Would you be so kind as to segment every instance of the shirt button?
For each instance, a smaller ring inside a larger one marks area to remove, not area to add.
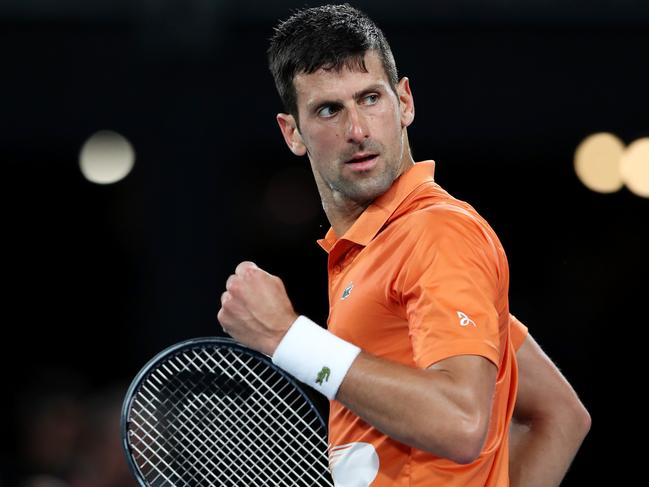
[[[340,265],[335,265],[333,269],[334,273],[338,274],[340,273],[342,269]]]

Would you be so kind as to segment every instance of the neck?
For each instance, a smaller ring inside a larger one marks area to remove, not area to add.
[[[347,231],[371,203],[371,201],[360,204],[349,200],[343,197],[340,193],[334,192],[329,192],[328,195],[323,195],[324,191],[320,191],[323,208],[332,227],[336,235],[339,237],[343,236]]]

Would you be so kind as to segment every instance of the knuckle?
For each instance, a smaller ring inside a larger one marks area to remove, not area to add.
[[[246,275],[250,274],[251,270],[255,270],[259,268],[253,262],[249,261],[243,261],[236,267],[235,274],[238,275]]]
[[[228,293],[229,297],[231,298],[239,293],[241,289],[241,283],[239,279],[232,281],[229,286]]]

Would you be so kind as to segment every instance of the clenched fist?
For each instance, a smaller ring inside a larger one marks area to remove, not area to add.
[[[221,308],[218,313],[217,318],[224,330],[238,342],[267,355],[272,356],[280,341],[298,316],[293,308],[281,279],[266,272],[251,262],[242,262],[237,267],[234,274],[227,279],[226,290],[221,297]]]

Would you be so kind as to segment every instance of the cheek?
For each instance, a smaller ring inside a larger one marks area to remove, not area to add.
[[[335,128],[331,127],[311,132],[305,140],[307,147],[312,154],[325,154],[336,150],[336,142],[340,140],[341,136]]]
[[[399,105],[394,103],[387,103],[380,106],[373,115],[381,125],[380,126],[383,131],[393,131],[397,125],[401,129],[401,113],[399,109]]]
[[[377,131],[376,133],[380,133],[383,139],[387,141],[393,141],[401,137],[401,117],[400,112],[391,105],[382,108],[373,114],[373,122]]]

